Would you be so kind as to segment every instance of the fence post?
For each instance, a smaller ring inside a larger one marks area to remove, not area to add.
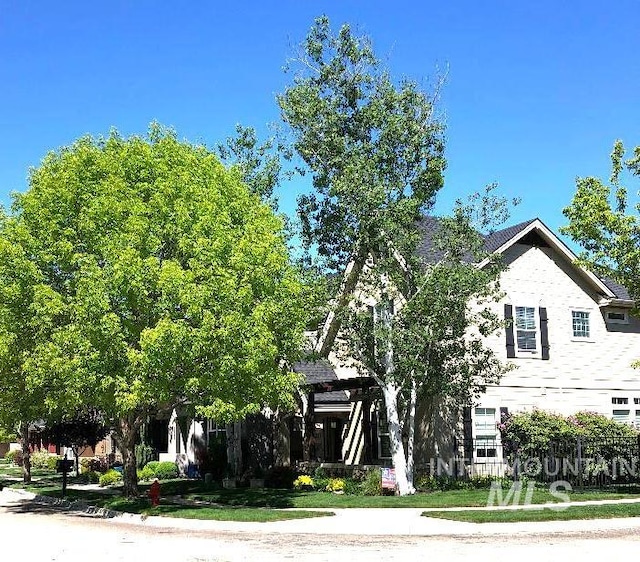
[[[583,483],[582,452],[582,441],[580,437],[577,437],[577,446],[578,468],[579,472],[578,473],[578,485],[581,489],[583,487]]]

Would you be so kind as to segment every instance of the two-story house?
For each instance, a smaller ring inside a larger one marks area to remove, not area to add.
[[[496,354],[516,367],[504,376],[498,385],[488,387],[477,403],[471,406],[423,404],[420,409],[419,436],[416,441],[416,461],[423,464],[432,463],[435,457],[451,458],[458,455],[479,470],[484,463],[499,463],[501,452],[497,427],[501,414],[538,408],[565,414],[586,410],[600,413],[626,423],[640,424],[640,371],[631,366],[640,356],[640,320],[630,314],[634,303],[624,288],[608,280],[600,278],[576,264],[574,253],[537,218],[493,233],[485,237],[485,250],[501,255],[505,267],[499,283],[504,296],[494,310],[507,318],[506,328],[488,337],[486,343]],[[304,412],[313,419],[314,439],[313,459],[354,464],[385,461],[389,456],[383,408],[376,407],[377,394],[372,380],[353,379],[354,371],[344,368],[331,354],[329,360],[319,363],[300,363],[295,368],[305,375],[311,391]],[[424,221],[424,239],[418,251],[428,256],[433,230],[438,225],[434,218]]]

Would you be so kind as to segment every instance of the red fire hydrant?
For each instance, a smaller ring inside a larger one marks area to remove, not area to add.
[[[158,479],[155,479],[150,488],[149,493],[149,498],[150,496],[152,506],[155,507],[159,505],[160,493],[160,485]]]

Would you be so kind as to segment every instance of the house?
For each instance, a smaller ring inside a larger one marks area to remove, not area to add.
[[[506,328],[486,339],[486,345],[505,361],[512,362],[516,368],[505,375],[498,385],[489,385],[477,404],[466,408],[459,405],[422,405],[419,410],[416,462],[425,465],[432,464],[437,456],[450,466],[455,462],[463,462],[473,471],[483,473],[483,465],[500,465],[502,461],[498,423],[502,414],[538,408],[568,414],[584,410],[594,411],[623,422],[640,425],[640,372],[631,366],[640,352],[640,320],[631,314],[634,302],[623,287],[607,279],[602,279],[576,264],[576,256],[540,219],[533,219],[485,236],[484,244],[486,251],[501,255],[505,268],[499,279],[503,297],[493,310],[508,320]],[[354,370],[345,369],[330,354],[329,361],[319,364],[300,363],[295,368],[303,373],[312,392],[308,401],[315,407],[316,453],[318,460],[356,464],[366,462],[385,463],[390,457],[383,410],[373,383],[355,377]],[[434,250],[431,241],[438,221],[428,217],[422,225],[424,237],[417,251],[427,260]],[[328,401],[322,397],[327,390],[331,395],[349,389],[349,397]]]
[[[448,466],[463,465],[471,472],[483,473],[487,467],[502,466],[500,436],[497,427],[501,414],[538,408],[568,414],[587,409],[640,427],[640,372],[630,366],[640,352],[640,320],[631,313],[635,303],[623,287],[607,279],[602,279],[576,264],[576,256],[540,219],[533,219],[484,236],[485,251],[501,255],[505,268],[499,281],[504,297],[494,305],[494,311],[509,320],[507,327],[487,338],[485,343],[501,358],[517,367],[505,375],[498,385],[489,385],[476,404],[468,406],[457,404],[419,404],[417,418],[416,465],[432,465],[437,457]],[[297,362],[293,368],[304,377],[299,412],[267,424],[274,462],[285,464],[307,461],[341,465],[390,464],[389,435],[379,389],[371,378],[361,376],[330,352],[327,359]],[[182,458],[184,462],[196,462],[194,442],[207,443],[230,432],[209,421],[181,421],[175,414],[169,421],[169,434],[162,442],[162,458]],[[432,241],[438,220],[428,217],[422,222],[423,239],[417,250],[424,259],[431,259],[435,250]],[[250,442],[255,432],[240,423],[235,431],[245,455],[250,456]]]

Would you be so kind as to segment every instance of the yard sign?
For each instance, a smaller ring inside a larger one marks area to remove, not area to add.
[[[396,482],[395,469],[393,468],[381,468],[381,481],[382,489],[388,489],[395,490],[396,486]]]

